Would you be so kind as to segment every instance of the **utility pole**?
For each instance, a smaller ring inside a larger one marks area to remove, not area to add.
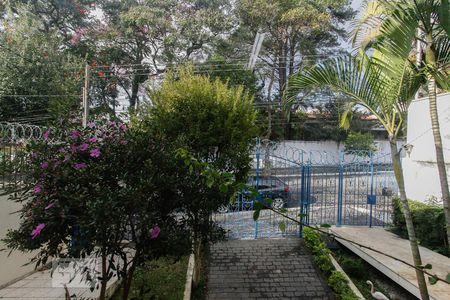
[[[265,33],[261,33],[261,34],[258,32],[255,37],[255,39],[250,56],[249,61],[247,65],[247,69],[252,70],[254,69],[256,62],[258,56],[261,49],[262,44],[265,36]]]
[[[83,92],[83,100],[82,107],[83,111],[82,122],[83,129],[87,126],[88,115],[89,111],[89,93],[90,73],[90,66],[86,64],[85,69],[85,78]]]

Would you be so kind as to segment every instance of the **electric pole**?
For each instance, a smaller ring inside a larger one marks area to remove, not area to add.
[[[83,108],[82,125],[84,129],[87,125],[88,116],[89,112],[89,93],[90,73],[90,66],[86,64],[85,69],[85,78],[83,92],[82,110]]]

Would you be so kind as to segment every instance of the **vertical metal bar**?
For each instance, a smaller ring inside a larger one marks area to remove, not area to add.
[[[261,139],[257,138],[256,153],[256,158],[257,162],[256,169],[256,190],[259,194],[259,186],[260,167],[260,140]],[[254,221],[254,238],[257,239],[258,231],[258,220]],[[255,201],[255,199],[251,200],[254,201]],[[257,196],[259,199],[259,195]]]
[[[310,225],[310,212],[309,210],[311,198],[311,171],[312,169],[311,164],[308,164],[307,169],[307,194],[305,206],[306,206],[305,212],[306,216],[306,222],[304,222],[308,225]]]
[[[300,197],[300,214],[301,212],[300,219],[299,232],[299,236],[302,237],[303,231],[304,210],[305,190],[305,166],[306,165],[302,164],[301,171],[301,178]]]
[[[371,150],[370,152],[370,156],[371,174],[371,181],[370,194],[371,198],[370,205],[370,215],[369,226],[370,228],[372,227],[372,223],[373,205],[373,201],[374,183],[374,167],[373,154]]]
[[[342,153],[342,158],[340,163],[339,165],[338,184],[338,203],[337,222],[337,226],[341,226],[342,224],[342,212],[343,192],[343,170],[344,172],[343,162],[344,158]]]

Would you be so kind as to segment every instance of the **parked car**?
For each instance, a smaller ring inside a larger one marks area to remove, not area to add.
[[[253,190],[259,191],[256,199],[250,189],[242,191],[234,203],[227,207],[225,206],[219,208],[218,213],[225,213],[231,210],[235,211],[244,210],[251,210],[253,206],[254,201],[257,200],[263,201],[268,198],[272,200],[271,206],[276,209],[279,209],[285,206],[290,196],[290,188],[286,183],[276,176],[250,176],[248,179],[247,185]]]

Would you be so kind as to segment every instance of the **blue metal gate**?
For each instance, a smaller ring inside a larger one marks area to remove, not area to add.
[[[245,191],[240,194],[234,203],[220,209],[214,216],[215,221],[227,230],[230,238],[267,238],[291,235],[300,235],[302,229],[297,222],[291,221],[268,209],[261,211],[258,221],[253,221],[253,203],[257,200],[271,199],[270,204],[274,209],[280,209],[291,218],[306,224],[315,225],[327,224],[340,226],[345,225],[381,226],[390,223],[392,211],[392,196],[398,193],[392,169],[390,154],[378,155],[372,152],[362,151],[345,152],[306,151],[281,143],[258,140],[253,154],[252,169],[247,184],[259,192],[256,198]]]

